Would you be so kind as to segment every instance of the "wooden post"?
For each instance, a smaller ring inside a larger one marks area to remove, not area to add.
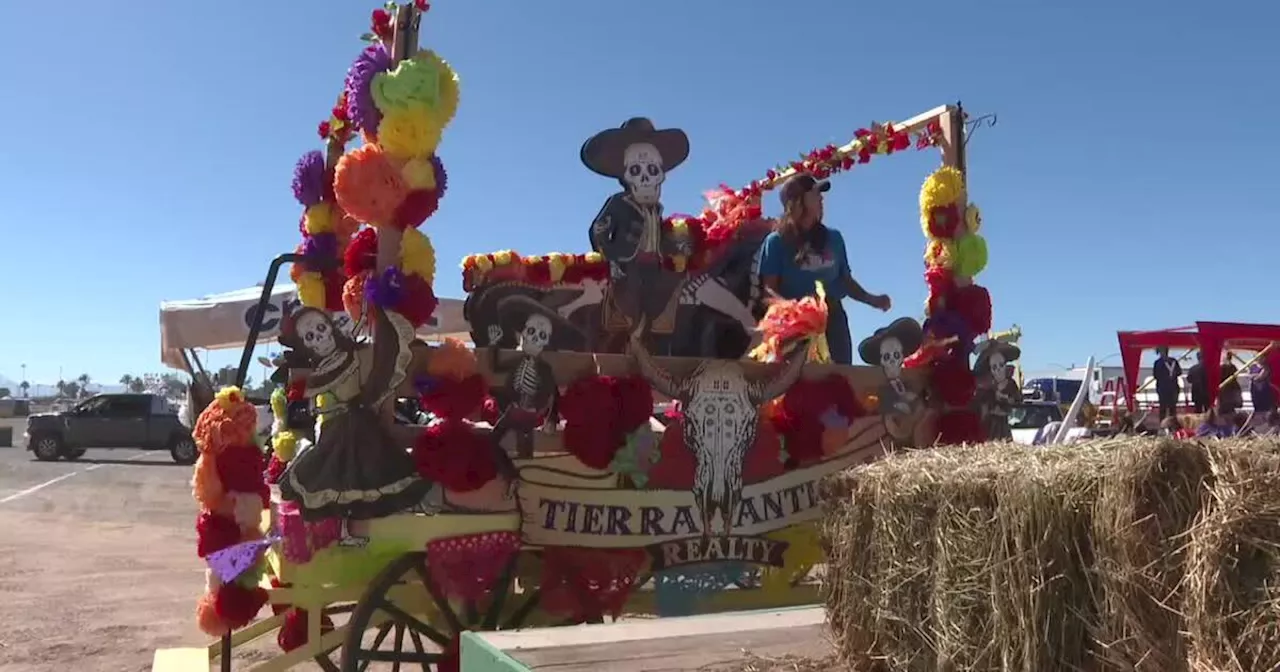
[[[942,129],[942,138],[940,146],[944,165],[955,168],[967,176],[964,142],[965,129],[964,110],[958,102],[955,106],[947,106],[944,111],[939,117]]]
[[[398,5],[394,18],[392,42],[389,49],[393,68],[402,60],[409,57],[416,51],[417,33],[416,9],[413,4]],[[379,281],[386,270],[398,264],[403,234],[390,222],[381,222],[377,239],[374,281]],[[375,362],[382,359],[375,353],[394,344],[398,337],[391,325],[385,321],[374,321],[372,327],[374,355]],[[394,394],[389,396],[378,411],[383,420],[389,427],[394,425]]]

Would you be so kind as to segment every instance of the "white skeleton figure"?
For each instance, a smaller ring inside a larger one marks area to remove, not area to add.
[[[988,366],[990,374],[994,383],[998,386],[1005,382],[1006,374],[1006,366],[1007,362],[1003,354],[995,351],[988,359]]]
[[[552,332],[551,322],[545,315],[533,314],[527,319],[524,327],[520,334],[520,350],[527,355],[538,356],[545,349],[549,342]]]
[[[625,150],[623,159],[625,170],[623,179],[632,197],[638,202],[645,205],[653,205],[659,202],[661,194],[661,186],[665,179],[662,157],[653,145],[646,143],[639,143],[628,146]]]
[[[898,338],[890,336],[883,339],[880,344],[880,364],[889,384],[896,393],[893,403],[895,410],[905,414],[911,412],[913,404],[917,397],[916,393],[908,388],[901,379],[904,359],[904,346]]]
[[[894,380],[900,379],[904,360],[903,346],[900,340],[894,337],[886,337],[880,342],[880,364],[887,378]]]
[[[680,402],[684,417],[682,434],[686,447],[694,453],[696,464],[692,491],[701,515],[703,536],[711,536],[715,520],[719,520],[719,534],[730,534],[743,489],[742,472],[746,453],[755,444],[759,406],[785,392],[799,376],[805,360],[806,347],[798,348],[799,355],[791,358],[777,374],[765,381],[749,381],[736,361],[706,360],[686,378],[677,381],[657,366],[637,340],[633,340],[633,349],[643,375],[656,391]]]
[[[300,316],[296,323],[296,332],[303,346],[309,350],[315,356],[322,359],[331,355],[337,350],[337,344],[334,338],[333,328],[329,320],[322,314],[317,311],[307,311]]]

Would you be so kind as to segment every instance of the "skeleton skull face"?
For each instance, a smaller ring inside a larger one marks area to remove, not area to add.
[[[988,367],[993,380],[998,383],[1004,382],[1007,373],[1006,366],[1006,359],[1002,353],[994,352],[988,359]]]
[[[334,327],[328,318],[322,313],[316,310],[307,310],[297,318],[296,331],[304,347],[317,357],[324,358],[336,351],[337,346],[334,336]]]
[[[895,337],[887,337],[880,343],[880,364],[887,377],[891,379],[898,379],[901,375],[904,357],[902,342]]]
[[[645,143],[629,145],[624,152],[624,171],[623,180],[633,198],[640,203],[652,205],[658,203],[661,195],[661,186],[665,179],[662,156],[653,145]]]
[[[520,348],[523,353],[533,356],[539,355],[547,346],[552,334],[552,323],[546,316],[535,314],[528,318],[520,334]]]

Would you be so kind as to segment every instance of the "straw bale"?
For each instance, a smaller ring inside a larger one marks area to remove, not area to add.
[[[1181,633],[1187,533],[1206,502],[1211,473],[1207,452],[1200,444],[1166,440],[1134,440],[1116,450],[1103,478],[1093,521],[1095,569],[1102,588],[1101,618],[1096,638],[1100,645],[1094,651],[1108,669],[1160,672],[1178,672],[1187,669],[1187,655]]]
[[[1002,652],[1005,670],[1028,672],[1090,669],[1093,636],[1098,618],[1099,586],[1092,569],[1094,552],[1091,534],[1093,511],[1109,451],[1105,445],[1081,444],[1067,448],[1027,451],[1028,458],[998,480],[996,487],[998,500],[997,525],[1000,538],[994,558],[995,639]]]
[[[827,552],[827,575],[823,587],[828,626],[833,636],[833,643],[851,669],[866,670],[874,669],[877,656],[875,609],[871,606],[877,582],[873,545],[866,541],[872,537],[875,508],[875,491],[880,482],[874,475],[883,469],[866,468],[847,472],[829,479],[823,487],[825,514],[821,531],[823,545]]]
[[[1211,501],[1193,529],[1189,551],[1186,620],[1192,669],[1237,672],[1280,669],[1280,458],[1275,440],[1216,444],[1208,450],[1215,477]]]

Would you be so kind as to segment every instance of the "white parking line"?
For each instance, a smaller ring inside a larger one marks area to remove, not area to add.
[[[115,466],[108,464],[94,464],[83,470],[68,473],[7,496],[0,500],[0,504],[4,504],[21,498],[39,491],[47,487],[68,479],[81,473],[84,473],[108,466]],[[139,454],[125,459],[125,461],[137,461],[149,455],[146,451]]]

